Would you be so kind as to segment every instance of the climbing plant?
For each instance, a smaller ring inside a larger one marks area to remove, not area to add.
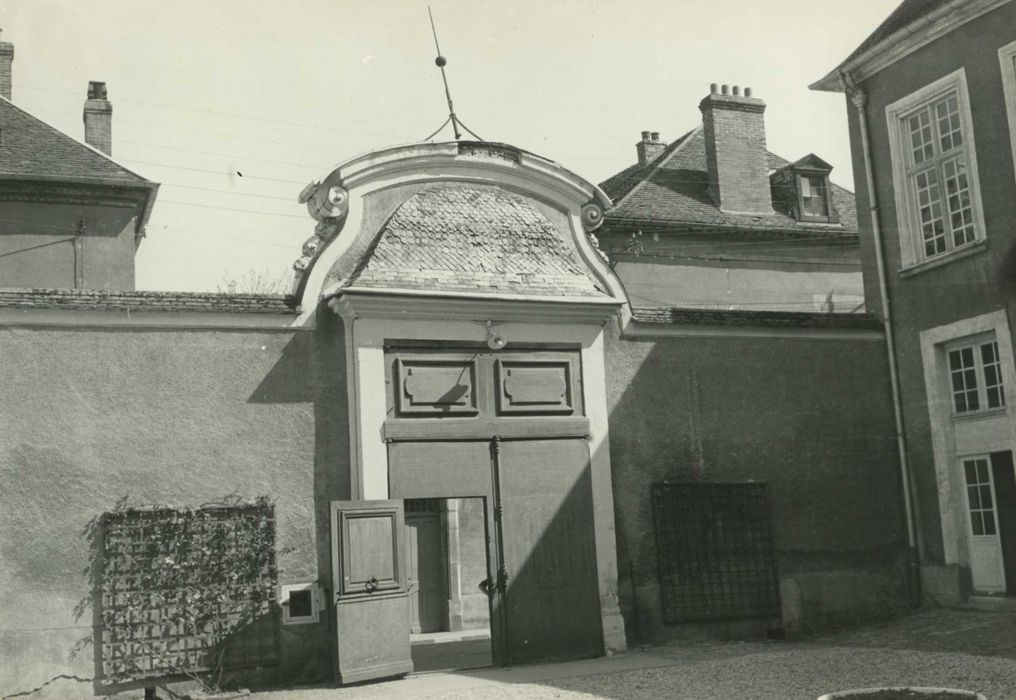
[[[94,545],[98,614],[101,630],[101,665],[105,682],[117,683],[184,674],[200,681],[209,691],[217,688],[224,670],[273,664],[278,658],[275,592],[277,579],[274,506],[264,497],[248,503],[231,497],[223,502],[185,509],[165,506],[129,507],[121,500],[116,509],[100,516]]]

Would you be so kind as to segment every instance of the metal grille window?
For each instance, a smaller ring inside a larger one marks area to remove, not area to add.
[[[775,560],[772,523],[769,511],[766,485],[761,483],[739,483],[735,484],[698,483],[694,484],[653,484],[652,497],[664,621],[670,623],[690,621],[768,617],[779,615],[778,583]]]
[[[1001,408],[1005,406],[1005,396],[997,341],[993,341],[975,343],[953,348],[948,351],[950,386],[953,398],[954,413],[961,414],[987,409]]]

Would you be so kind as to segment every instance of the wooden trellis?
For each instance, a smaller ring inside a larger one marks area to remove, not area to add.
[[[278,662],[278,646],[275,595],[277,581],[274,508],[265,499],[249,504],[181,509],[160,508],[119,510],[102,516],[101,582],[102,666],[104,678],[110,682],[267,665]]]

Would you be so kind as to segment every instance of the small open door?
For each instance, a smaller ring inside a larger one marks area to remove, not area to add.
[[[377,500],[373,501],[336,501],[331,504],[332,561],[337,643],[336,679],[341,685],[407,674],[413,670],[407,625],[409,599],[406,584],[403,505],[401,500]]]

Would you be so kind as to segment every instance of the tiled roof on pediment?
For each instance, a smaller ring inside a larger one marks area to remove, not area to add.
[[[383,227],[371,248],[344,286],[348,289],[389,289],[497,295],[522,295],[556,297],[605,297],[566,237],[534,204],[519,196],[494,187],[456,185],[435,187],[416,193],[401,204]]]

